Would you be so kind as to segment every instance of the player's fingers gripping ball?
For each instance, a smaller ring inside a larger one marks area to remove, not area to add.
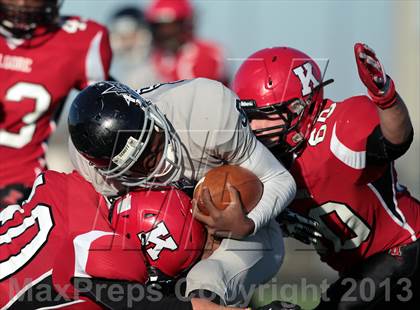
[[[255,174],[248,170],[239,166],[229,165],[224,165],[210,170],[198,183],[194,191],[194,197],[197,201],[197,205],[201,212],[207,215],[209,214],[204,201],[205,192],[202,188],[207,188],[209,192],[212,204],[218,209],[223,210],[231,203],[231,199],[235,199],[236,191],[241,202],[245,212],[248,213],[255,207],[261,198],[263,191],[263,184]],[[229,185],[235,190],[229,189]]]

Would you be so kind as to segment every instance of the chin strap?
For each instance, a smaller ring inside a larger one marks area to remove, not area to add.
[[[147,242],[145,233],[140,235],[141,243],[141,250],[145,259],[145,264],[147,268],[148,276],[148,280],[146,283],[146,285],[151,287],[166,294],[170,292],[173,288],[176,279],[168,276],[158,269],[150,264],[149,260],[146,246]]]

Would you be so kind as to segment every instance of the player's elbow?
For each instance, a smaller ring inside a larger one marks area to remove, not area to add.
[[[288,170],[279,171],[271,180],[269,183],[264,184],[264,191],[268,191],[273,195],[275,203],[274,202],[273,217],[276,217],[292,202],[295,197],[297,189],[296,182]]]
[[[286,170],[281,173],[281,177],[279,181],[279,190],[283,196],[281,200],[282,202],[279,213],[282,211],[292,202],[296,195],[297,190],[297,186],[295,181],[293,177],[290,173],[290,172]]]

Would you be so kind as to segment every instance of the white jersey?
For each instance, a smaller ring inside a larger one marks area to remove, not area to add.
[[[221,83],[209,79],[200,78],[196,79],[157,85],[139,90],[140,95],[147,100],[151,101],[165,116],[178,136],[182,148],[171,156],[181,156],[181,166],[175,180],[199,181],[210,169],[226,164],[239,165],[248,169],[258,176],[264,185],[264,193],[258,205],[247,215],[254,221],[256,230],[280,213],[282,209],[288,205],[294,197],[295,191],[295,184],[291,176],[287,171],[261,143],[257,141],[250,128],[246,118],[237,107],[238,97],[230,90]],[[72,161],[76,169],[89,181],[94,185],[98,192],[108,196],[117,194],[120,185],[107,182],[75,149],[71,142],[70,149]]]

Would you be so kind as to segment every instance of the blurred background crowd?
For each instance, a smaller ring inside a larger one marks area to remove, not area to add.
[[[410,111],[415,133],[414,141],[408,153],[398,161],[397,165],[401,182],[408,185],[415,197],[420,198],[420,139],[418,133],[420,129],[420,1],[333,1],[312,1],[216,0],[184,1],[162,0],[156,3],[134,0],[66,0],[60,12],[64,15],[77,15],[103,23],[108,27],[114,55],[110,74],[117,79],[135,88],[142,88],[156,83],[198,77],[206,77],[219,80],[227,85],[242,61],[255,51],[268,46],[289,46],[298,48],[314,58],[325,73],[325,78],[335,78],[334,84],[325,88],[325,97],[340,100],[366,91],[358,77],[352,46],[356,42],[366,42],[379,54],[388,73],[394,80]],[[287,240],[288,249],[285,262],[277,278],[257,292],[259,299],[274,299],[304,300],[308,306],[316,304],[322,281],[330,283],[338,276],[324,264],[320,263],[317,255],[312,249],[300,243]],[[65,115],[51,141],[47,157],[49,168],[61,171],[71,171],[71,166],[67,158],[67,134]]]

